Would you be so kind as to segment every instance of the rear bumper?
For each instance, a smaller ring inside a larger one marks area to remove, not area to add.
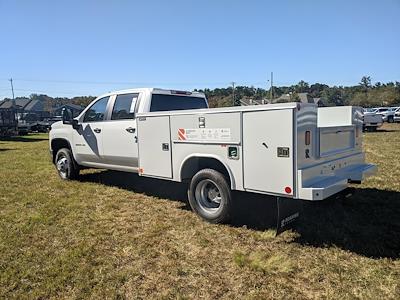
[[[366,123],[362,126],[367,127],[380,127],[384,124],[382,122],[378,122],[376,123]]]
[[[362,154],[353,155],[349,157],[339,159],[298,171],[298,183],[299,187],[298,192],[298,198],[306,200],[323,200],[347,188],[349,183],[349,181],[360,182],[366,178],[373,175],[377,172],[377,167],[374,165],[364,163],[364,155]]]

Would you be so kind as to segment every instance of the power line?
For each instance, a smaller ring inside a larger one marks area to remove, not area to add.
[[[69,80],[63,80],[41,79],[17,78],[18,81],[29,82],[57,83],[74,84],[104,84],[127,85],[150,85],[159,84],[163,85],[167,84],[174,85],[217,85],[224,85],[228,83],[227,81],[202,82],[197,81],[195,82],[171,82],[155,81],[151,82],[149,81],[145,82],[131,81],[123,81],[119,82],[113,81],[89,81],[81,80],[83,81]],[[254,82],[244,81],[239,84],[246,85],[260,85],[264,82]]]

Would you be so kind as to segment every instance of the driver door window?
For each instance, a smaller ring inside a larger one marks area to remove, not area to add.
[[[108,101],[110,97],[105,97],[100,99],[95,103],[93,104],[85,114],[83,122],[96,122],[103,121],[105,117]]]

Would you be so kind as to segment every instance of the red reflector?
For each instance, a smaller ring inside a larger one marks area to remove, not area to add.
[[[311,139],[311,133],[310,131],[306,131],[305,134],[305,145],[310,145]]]
[[[287,194],[291,194],[292,190],[290,187],[285,187],[285,191]]]

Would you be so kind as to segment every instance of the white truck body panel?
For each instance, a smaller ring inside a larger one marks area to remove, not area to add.
[[[232,189],[311,200],[322,200],[346,188],[349,180],[360,180],[376,171],[376,166],[364,164],[364,157],[361,151],[361,141],[360,108],[344,107],[340,109],[339,127],[334,125],[328,108],[322,110],[323,114],[319,119],[320,126],[317,127],[319,109],[313,105],[302,105],[298,106],[294,103],[281,105],[266,105],[250,107],[147,113],[138,115],[138,137],[140,150],[150,154],[152,150],[142,146],[142,140],[147,138],[149,131],[143,132],[142,127],[151,132],[155,131],[159,125],[150,126],[149,119],[170,117],[172,180],[179,181],[183,180],[180,173],[185,162],[192,157],[202,157],[215,158],[225,166],[230,176]],[[156,170],[159,159],[155,160],[149,159],[144,164],[140,161],[140,175],[156,177],[157,175],[147,170]],[[229,159],[227,150],[229,146],[236,146],[239,154],[237,159]],[[304,132],[311,130],[312,142],[308,147],[304,147]],[[150,145],[161,150],[161,140]],[[309,157],[305,158],[302,153],[309,147]],[[278,149],[284,152],[283,156],[278,155]],[[334,107],[333,115],[339,113]]]
[[[285,187],[290,187],[291,192],[285,194],[292,197],[294,188],[294,160],[293,145],[294,139],[293,128],[293,120],[294,109],[285,109],[283,110],[268,110],[243,113],[243,163],[244,185],[245,189],[254,191],[263,192],[267,191],[274,194],[283,194]],[[278,149],[283,149],[288,152],[281,155],[277,153]],[[278,123],[280,128],[275,128]]]
[[[140,138],[139,147],[139,162],[141,175],[164,178],[172,178],[172,172],[171,155],[170,117],[168,116],[159,116],[157,117],[150,117],[144,118],[139,122],[140,126],[138,129],[138,133]]]
[[[349,106],[338,106],[336,107],[322,107],[318,108],[318,112],[317,125],[319,127],[332,127],[345,126],[362,125],[362,113],[360,108]]]

